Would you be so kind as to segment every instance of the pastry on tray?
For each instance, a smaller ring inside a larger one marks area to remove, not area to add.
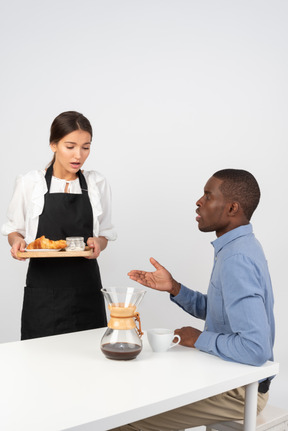
[[[67,244],[66,240],[62,240],[54,241],[47,238],[44,235],[38,238],[37,238],[26,247],[27,250],[42,249],[49,249],[53,250],[58,249],[56,250],[65,248]]]

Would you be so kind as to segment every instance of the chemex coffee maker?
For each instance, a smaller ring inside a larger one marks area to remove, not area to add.
[[[110,313],[110,318],[107,329],[101,340],[101,350],[107,358],[117,360],[128,360],[133,359],[142,351],[142,344],[141,337],[143,333],[141,330],[141,323],[139,314],[136,310],[143,297],[146,292],[144,290],[130,287],[126,288],[112,288],[103,288],[102,292],[107,302]]]

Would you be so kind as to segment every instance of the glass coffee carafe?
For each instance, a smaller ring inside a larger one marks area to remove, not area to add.
[[[110,318],[107,329],[101,340],[101,349],[103,353],[107,358],[117,360],[128,360],[133,359],[142,351],[142,344],[141,337],[143,333],[141,330],[141,323],[139,314],[136,310],[143,297],[146,292],[144,290],[130,287],[126,288],[103,288],[102,292],[107,302],[110,313]]]

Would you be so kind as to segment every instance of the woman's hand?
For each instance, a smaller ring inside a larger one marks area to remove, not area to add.
[[[88,255],[87,259],[94,259],[98,258],[101,252],[102,251],[106,248],[108,240],[104,237],[100,236],[101,237],[89,237],[87,240],[87,246],[92,249],[93,249],[93,253],[89,256]]]
[[[10,251],[13,258],[21,261],[25,261],[27,259],[19,257],[18,256],[18,251],[23,252],[24,252],[26,247],[26,243],[22,235],[21,235],[17,232],[13,232],[8,235],[8,239],[10,246],[11,244],[11,249]]]

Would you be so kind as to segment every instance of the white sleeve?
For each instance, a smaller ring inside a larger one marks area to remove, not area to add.
[[[25,222],[27,211],[27,203],[25,199],[25,196],[23,184],[23,176],[18,176],[16,180],[13,193],[12,198],[9,205],[7,213],[7,221],[2,226],[1,231],[3,235],[7,235],[13,232],[18,232],[25,238],[26,234],[25,229]]]
[[[112,199],[111,198],[111,190],[109,185],[105,178],[99,173],[95,171],[84,171],[84,174],[87,180],[89,196],[92,207],[93,213],[93,232],[94,236],[103,236],[110,240],[114,240],[117,238],[117,234],[112,223],[111,218]]]
[[[100,183],[101,203],[102,208],[103,212],[98,218],[99,222],[99,236],[105,237],[109,240],[116,240],[117,235],[111,220],[112,204],[112,195],[110,186],[105,179],[104,181]]]
[[[33,170],[24,175],[20,175],[17,177],[12,198],[9,205],[7,213],[7,221],[2,226],[1,231],[3,235],[8,235],[9,233],[16,232],[20,233],[28,243],[35,239],[38,225],[39,217],[43,210],[44,204],[44,196],[47,190],[47,187],[43,170]]]

